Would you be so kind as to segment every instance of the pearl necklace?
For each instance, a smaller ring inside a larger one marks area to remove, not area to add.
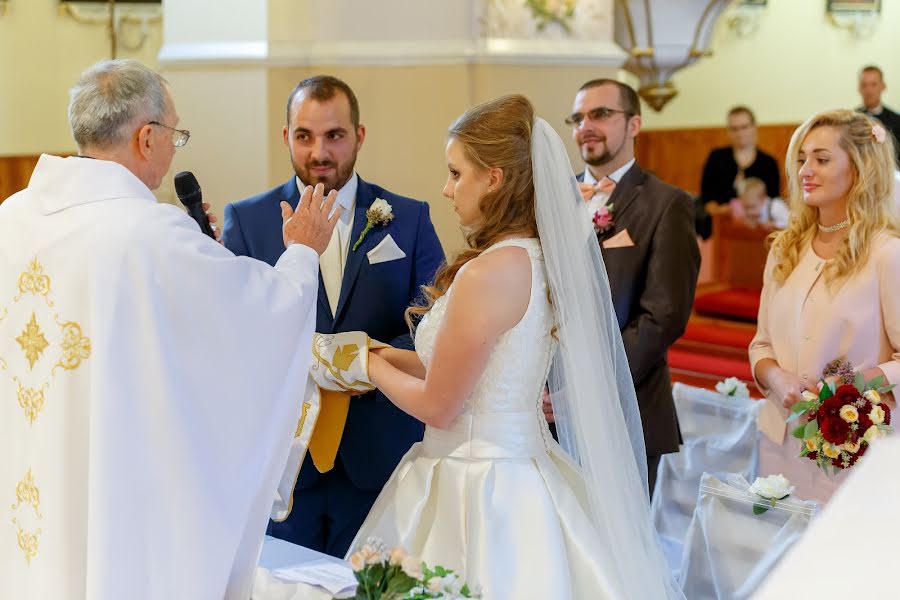
[[[817,222],[818,229],[823,232],[830,233],[836,232],[849,227],[851,222],[849,218],[832,226],[825,226]]]

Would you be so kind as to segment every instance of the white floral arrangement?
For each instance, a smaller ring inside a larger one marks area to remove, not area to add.
[[[348,560],[358,582],[355,600],[427,600],[431,599],[460,600],[467,598],[481,598],[480,592],[471,588],[453,571],[440,566],[431,569],[418,558],[408,554],[401,548],[387,549],[383,542],[376,538],[369,538]]]
[[[790,496],[795,491],[795,487],[791,485],[789,480],[781,474],[764,477],[757,477],[753,484],[749,486],[748,491],[758,496],[766,501],[765,503],[755,503],[753,507],[754,514],[759,515],[776,506],[777,501],[782,500]]]
[[[750,395],[747,385],[742,381],[735,377],[730,377],[717,383],[715,388],[718,393],[726,396],[741,397],[749,397]]]

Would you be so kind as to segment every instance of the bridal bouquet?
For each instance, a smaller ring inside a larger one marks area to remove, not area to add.
[[[355,600],[419,600],[434,599],[457,600],[465,598],[481,598],[480,594],[475,592],[452,571],[439,566],[429,569],[425,563],[407,553],[401,548],[388,549],[380,540],[369,538],[364,545],[348,559],[358,583]]]
[[[803,392],[804,400],[793,406],[789,422],[805,416],[807,421],[793,429],[792,436],[801,440],[801,456],[812,460],[827,473],[850,468],[863,456],[871,442],[890,433],[891,411],[889,406],[881,401],[881,395],[891,390],[894,385],[883,385],[885,378],[879,377],[867,382],[861,373],[857,372],[852,376],[852,383],[842,383],[850,378],[849,374],[842,374],[834,385],[823,379],[818,395],[808,391]]]

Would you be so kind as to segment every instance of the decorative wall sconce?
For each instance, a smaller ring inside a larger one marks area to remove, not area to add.
[[[109,29],[111,48],[110,52],[111,58],[115,58],[119,47],[132,52],[141,50],[149,35],[149,24],[161,22],[162,16],[161,0],[126,0],[122,2],[111,0],[96,2],[77,0],[68,0],[60,3],[59,10],[61,16],[69,16],[77,22],[90,25],[106,25]],[[139,31],[135,40],[134,32],[135,27]],[[129,35],[124,35],[127,28]]]
[[[881,7],[881,0],[826,0],[826,12],[829,22],[839,28],[848,30],[854,38],[862,39],[870,36],[876,28],[879,20]]]
[[[767,0],[743,0],[736,4],[733,10],[726,20],[726,25],[740,37],[748,37],[755,33],[758,29],[767,5]]]

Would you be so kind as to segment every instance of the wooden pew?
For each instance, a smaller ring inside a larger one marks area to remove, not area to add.
[[[723,114],[723,125],[719,127],[701,127],[649,130],[642,130],[636,140],[635,153],[637,161],[643,168],[652,172],[663,181],[680,188],[695,196],[699,195],[703,167],[707,157],[712,149],[729,145]],[[757,125],[758,147],[775,158],[782,173],[782,184],[785,184],[784,169],[784,161],[791,136],[798,124]]]

